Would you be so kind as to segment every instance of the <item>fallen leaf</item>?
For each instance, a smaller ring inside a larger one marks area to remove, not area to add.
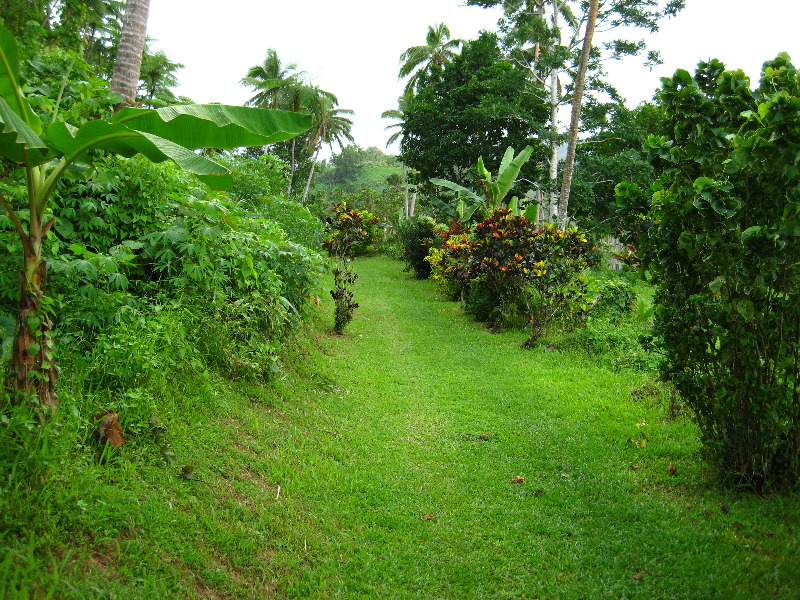
[[[736,529],[741,529],[745,526],[742,523],[738,522],[734,522],[733,525]]]
[[[516,476],[509,480],[513,483],[525,484],[525,480],[524,477],[520,476]]]
[[[721,511],[725,514],[728,514],[730,511],[730,507],[728,506],[724,503],[720,503],[720,507]]]
[[[632,577],[633,579],[638,581],[642,579],[644,577],[644,573],[640,572],[635,574]]]
[[[536,490],[535,490],[534,494],[535,496],[539,496],[543,495],[544,491],[540,489]]]
[[[113,448],[120,448],[126,441],[123,436],[123,432],[119,420],[119,415],[112,411],[108,411],[94,415],[94,419],[100,419],[98,426],[98,435],[101,446],[110,441]]]
[[[433,520],[436,518],[435,515],[431,514],[427,514],[422,517],[426,520]]]
[[[633,464],[629,467],[633,470],[638,470],[642,468],[642,465]]]
[[[667,468],[667,472],[670,474],[674,476],[677,475],[677,467],[674,465],[670,464]]]
[[[185,465],[182,469],[181,477],[184,479],[190,480],[194,479],[192,474],[195,468],[194,466],[190,465]]]
[[[646,438],[641,440],[637,441],[636,444],[638,447],[642,447],[646,446],[647,442]]]
[[[686,506],[687,510],[692,510],[694,507],[694,505],[690,504]]]
[[[713,512],[707,509],[703,509],[703,514],[707,516],[712,516],[713,514]]]
[[[176,455],[169,446],[165,444],[166,445],[162,445],[160,450],[162,455],[165,459],[169,465],[176,465]]]

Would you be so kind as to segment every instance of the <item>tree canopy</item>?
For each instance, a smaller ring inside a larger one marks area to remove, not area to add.
[[[465,185],[471,184],[474,177],[472,170],[478,156],[482,156],[488,169],[497,170],[506,148],[510,146],[522,148],[529,144],[535,148],[534,156],[542,156],[542,146],[536,137],[547,118],[547,107],[543,104],[541,87],[532,83],[526,71],[504,57],[496,34],[483,32],[478,39],[465,43],[462,53],[441,68],[432,67],[432,73],[421,78],[419,91],[405,111],[401,152],[403,162],[419,172],[423,182],[433,177],[444,178]],[[531,163],[534,169],[537,161]]]

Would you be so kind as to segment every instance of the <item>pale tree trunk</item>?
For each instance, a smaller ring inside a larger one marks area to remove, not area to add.
[[[567,224],[567,214],[579,127],[585,79],[598,10],[599,0],[591,0],[585,36],[575,80],[570,127],[568,137],[568,147],[562,179],[562,184],[558,208],[558,224],[561,229],[565,229]]]
[[[557,214],[558,206],[558,196],[556,190],[556,184],[558,176],[558,151],[559,147],[558,136],[558,128],[559,124],[558,117],[559,102],[558,87],[559,69],[554,66],[551,71],[550,78],[550,103],[551,113],[550,117],[551,139],[551,149],[549,169],[549,176],[551,188],[546,214],[541,216],[546,222],[553,222],[553,217]],[[553,0],[552,4],[553,8],[552,23],[554,30],[558,27],[559,1]]]
[[[296,169],[296,161],[295,157],[296,143],[296,139],[292,138],[290,145],[290,175],[287,187],[287,196],[290,196],[292,192]]]
[[[306,201],[309,190],[314,173],[316,164],[316,160],[318,155],[319,149],[314,154],[311,165],[310,171],[305,186],[302,196],[301,202],[303,205]]]
[[[141,69],[142,58],[145,46],[146,29],[149,10],[150,0],[127,0],[125,10],[121,35],[110,88],[112,92],[120,93],[125,104],[131,105],[135,104]]]

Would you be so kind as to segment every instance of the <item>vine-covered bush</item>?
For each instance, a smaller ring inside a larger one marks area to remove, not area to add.
[[[593,303],[592,314],[604,317],[612,321],[618,321],[623,319],[630,314],[636,301],[636,294],[631,284],[623,279],[612,279],[603,283]]]
[[[706,442],[727,474],[758,486],[800,482],[800,243],[800,169],[796,168],[800,145],[800,87],[798,73],[785,54],[764,65],[760,86],[752,92],[749,80],[742,71],[727,71],[718,60],[700,64],[694,77],[682,69],[666,80],[657,96],[667,115],[666,136],[648,138],[647,146],[657,169],[661,169],[660,188],[653,197],[650,227],[643,244],[643,264],[659,287],[657,296],[656,331],[663,337],[666,354],[665,373],[693,410]]]
[[[417,279],[428,279],[431,274],[431,265],[426,259],[430,248],[435,245],[437,238],[435,221],[429,216],[418,215],[402,220],[398,223],[397,230],[402,249],[403,259],[407,264],[406,271],[413,271]]]

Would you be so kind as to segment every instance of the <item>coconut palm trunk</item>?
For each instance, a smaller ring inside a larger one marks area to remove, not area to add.
[[[585,79],[595,26],[598,12],[599,0],[591,0],[586,29],[583,45],[575,80],[570,127],[568,137],[568,144],[558,208],[558,224],[561,229],[565,229],[567,225],[567,214],[579,127]]]
[[[143,52],[145,47],[146,29],[149,10],[150,0],[127,0],[125,10],[121,35],[110,88],[112,92],[120,93],[125,104],[131,105],[135,103],[140,75]]]

